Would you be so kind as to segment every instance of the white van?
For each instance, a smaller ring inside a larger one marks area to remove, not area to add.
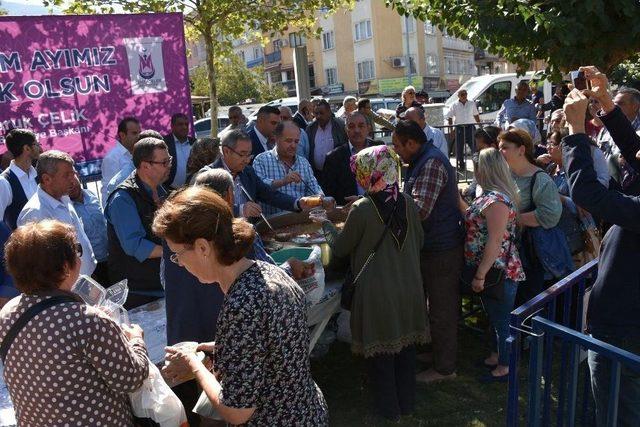
[[[473,100],[476,104],[480,113],[480,117],[482,122],[494,121],[504,101],[515,96],[516,87],[518,83],[523,80],[528,82],[532,79],[539,82],[538,87],[542,90],[545,103],[550,101],[553,95],[551,82],[545,79],[541,81],[541,72],[527,72],[525,75],[519,76],[515,73],[499,74],[493,74],[473,77],[467,81],[455,92],[448,98],[444,105],[443,112],[444,116],[458,99],[458,92],[463,89],[467,91],[469,100]]]

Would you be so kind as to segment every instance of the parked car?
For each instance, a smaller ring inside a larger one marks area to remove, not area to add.
[[[485,75],[473,77],[466,82],[455,92],[448,98],[444,105],[443,116],[447,113],[451,107],[458,99],[458,92],[463,89],[467,91],[469,100],[474,100],[480,113],[480,117],[482,121],[493,121],[505,100],[514,97],[517,84],[521,81],[540,80],[540,73],[536,72],[527,72],[525,75],[519,76],[515,73]],[[544,101],[550,100],[553,94],[551,82],[547,80],[543,80],[542,88]]]
[[[195,136],[196,138],[209,137],[211,136],[211,120],[209,117],[205,117],[196,121],[194,124]],[[218,130],[221,130],[228,126],[230,122],[226,113],[218,114]]]

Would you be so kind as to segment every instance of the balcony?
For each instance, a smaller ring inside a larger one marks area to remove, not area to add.
[[[447,37],[443,37],[443,49],[446,49],[462,51],[473,52],[473,46],[467,41],[449,36]]]
[[[246,62],[247,69],[248,68],[252,68],[258,66],[263,65],[264,61],[264,58],[262,57],[251,60]]]
[[[272,64],[281,61],[281,51],[276,51],[272,53],[270,53],[265,55],[264,59],[266,64]]]

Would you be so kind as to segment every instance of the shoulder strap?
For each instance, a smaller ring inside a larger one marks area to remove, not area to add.
[[[46,299],[28,308],[15,322],[8,331],[0,345],[0,358],[4,364],[4,362],[9,349],[12,343],[21,330],[28,324],[30,320],[43,311],[55,305],[70,302],[79,302],[71,296],[65,295],[61,295]]]
[[[535,210],[536,207],[534,201],[533,196],[534,186],[536,182],[536,178],[538,174],[544,172],[541,170],[537,170],[532,176],[530,186],[530,199],[531,207],[530,211]]]
[[[395,202],[393,210],[387,219],[384,225],[384,229],[382,234],[368,257],[358,273],[354,279],[354,285],[372,259],[382,243],[386,235],[390,225],[393,216],[397,208],[398,202]]]

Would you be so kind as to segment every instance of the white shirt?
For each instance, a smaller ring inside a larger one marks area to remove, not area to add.
[[[176,166],[176,171],[174,179],[171,185],[173,188],[177,188],[183,185],[186,181],[186,174],[187,162],[189,157],[192,146],[189,144],[188,139],[184,142],[180,142],[173,134],[174,138],[176,151],[176,159],[173,160]]]
[[[257,136],[265,151],[269,151],[268,142],[268,138],[261,133],[258,129],[257,127],[254,127],[255,132]]]
[[[132,162],[132,154],[118,141],[115,146],[108,152],[102,161],[101,171],[102,175],[101,200],[103,207],[105,207],[107,198],[106,190],[110,181],[120,170],[131,162]]]
[[[334,144],[332,132],[332,123],[330,120],[324,129],[319,125],[316,132],[314,142],[315,144],[313,156],[315,167],[319,170],[323,170],[325,160],[327,153],[334,149]]]
[[[453,104],[449,111],[446,114],[445,118],[454,118],[454,124],[475,124],[476,122],[474,116],[479,114],[479,112],[474,101],[468,100],[465,104],[459,101]]]
[[[37,190],[38,186],[36,182],[36,170],[31,165],[27,173],[16,165],[13,159],[10,164],[9,168],[17,177],[26,196],[27,200],[28,200],[34,195]],[[0,219],[4,218],[4,214],[7,207],[13,203],[13,196],[10,183],[6,178],[0,176]]]
[[[29,222],[37,222],[46,219],[55,219],[73,226],[76,232],[78,243],[82,244],[83,252],[81,259],[80,274],[90,276],[95,269],[97,262],[92,247],[88,238],[84,231],[82,223],[74,208],[70,198],[66,195],[59,200],[54,198],[39,187],[37,191],[29,200],[21,212],[18,218],[17,225],[21,226]]]

